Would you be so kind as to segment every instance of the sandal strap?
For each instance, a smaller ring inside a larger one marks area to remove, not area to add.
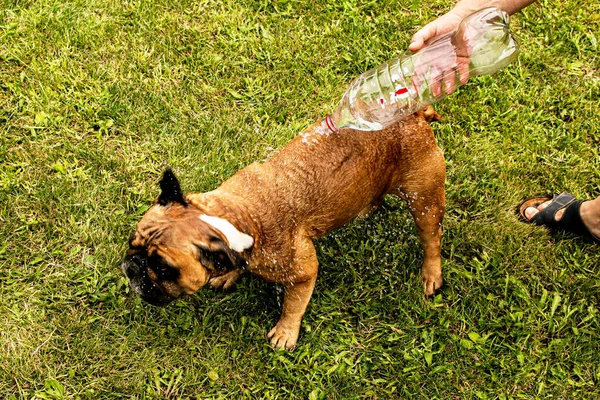
[[[580,206],[586,200],[577,200],[576,197],[568,193],[562,193],[559,195],[554,195],[551,203],[546,208],[535,215],[531,220],[534,224],[543,225],[555,230],[570,232],[578,235],[590,238],[596,242],[600,243],[600,239],[592,234],[587,228],[581,219],[580,210]],[[555,216],[560,209],[564,209],[562,217],[559,221],[556,221]]]
[[[530,221],[538,225],[544,225],[552,229],[564,230],[563,225],[563,219],[556,221],[555,216],[558,211],[563,209],[576,201],[576,197],[574,195],[565,192],[557,195],[553,195],[551,202],[547,207],[533,216]],[[577,207],[577,213],[579,208]]]
[[[580,207],[584,200],[577,200],[569,205],[565,210],[562,217],[560,222],[565,221],[565,224],[563,224],[562,229],[582,236],[586,236],[596,241],[599,241],[599,238],[595,237],[587,228],[581,218]]]

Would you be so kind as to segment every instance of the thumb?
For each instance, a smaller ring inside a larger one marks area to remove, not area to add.
[[[461,16],[454,11],[450,11],[450,12],[427,24],[413,35],[409,46],[409,50],[413,51],[418,51],[437,37],[453,31],[457,28],[462,19]]]
[[[419,50],[423,47],[424,42],[423,39],[415,34],[412,38],[410,44],[408,48],[410,51],[415,52]]]
[[[431,23],[430,23],[418,31],[412,36],[410,44],[408,48],[409,50],[415,52],[419,50],[424,47],[425,42],[426,42],[430,39],[435,36],[436,30]]]

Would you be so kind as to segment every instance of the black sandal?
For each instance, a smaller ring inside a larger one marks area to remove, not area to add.
[[[583,236],[591,239],[597,243],[600,243],[600,239],[591,233],[586,227],[581,219],[579,210],[581,205],[585,200],[577,200],[576,197],[568,193],[562,193],[558,195],[534,197],[526,200],[518,206],[518,214],[524,222],[545,226],[554,231],[568,232]],[[541,204],[550,200],[552,202],[543,210],[534,215],[530,220],[525,215],[525,210],[529,207],[537,208]],[[555,216],[558,211],[564,209],[563,217],[557,222]]]

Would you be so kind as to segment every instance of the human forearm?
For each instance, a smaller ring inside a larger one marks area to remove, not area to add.
[[[450,12],[453,12],[463,18],[472,13],[480,9],[493,6],[507,12],[510,16],[536,1],[534,0],[460,0]]]

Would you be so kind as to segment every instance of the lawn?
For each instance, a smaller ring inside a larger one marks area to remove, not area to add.
[[[307,126],[334,109],[347,84],[359,74],[403,52],[416,29],[451,8],[452,1],[154,0],[0,0],[0,397],[11,399],[174,399],[178,398],[351,399],[435,398],[440,399],[594,399],[600,397],[600,253],[596,244],[568,235],[556,235],[519,221],[514,210],[525,196],[566,191],[585,199],[600,195],[600,59],[600,5],[594,1],[538,2],[512,18],[512,28],[521,37],[522,51],[518,61],[494,75],[476,78],[435,107],[445,119],[432,125],[447,162],[447,213],[444,222],[443,260],[446,284],[434,299],[424,299],[419,273],[422,252],[406,205],[392,197],[374,217],[355,221],[316,242],[322,269],[294,352],[272,351],[265,336],[279,315],[280,288],[246,276],[230,293],[207,289],[161,309],[144,303],[132,293],[120,269],[130,232],[158,193],[157,181],[166,165],[176,170],[185,191],[208,191],[249,163],[266,159]]]

